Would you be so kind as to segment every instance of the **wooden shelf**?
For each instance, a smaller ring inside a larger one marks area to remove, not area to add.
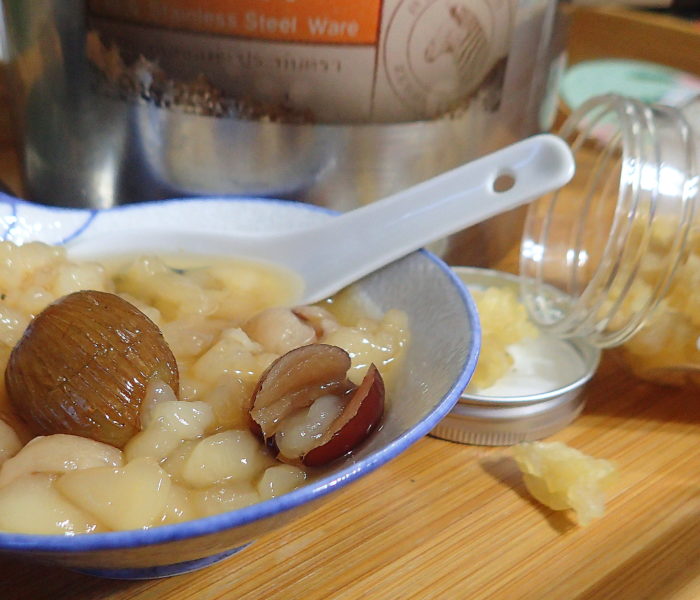
[[[654,62],[672,67],[700,76],[700,25],[696,23],[676,17],[658,13],[620,8],[596,8],[574,7],[568,9],[570,21],[568,51],[569,64],[602,57],[619,58],[630,58]]]

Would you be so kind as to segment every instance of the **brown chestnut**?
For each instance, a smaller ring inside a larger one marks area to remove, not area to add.
[[[251,429],[274,447],[281,448],[276,442],[276,437],[284,428],[285,420],[301,409],[309,407],[321,397],[330,395],[338,398],[341,403],[340,412],[320,435],[314,437],[312,445],[299,455],[289,456],[280,451],[277,456],[282,461],[292,463],[302,463],[308,466],[318,466],[329,463],[357,447],[378,425],[383,414],[385,390],[381,375],[375,366],[371,365],[360,386],[354,385],[346,376],[351,364],[349,354],[340,347],[323,344],[311,344],[288,352],[274,361],[261,377],[250,399],[248,408],[251,419]]]
[[[168,384],[177,394],[179,377],[176,361],[159,328],[144,314],[133,305],[116,295],[97,291],[80,291],[60,298],[36,316],[12,351],[5,372],[6,391],[14,409],[36,435],[63,433],[78,435],[121,447],[140,430],[139,410],[149,379],[156,377]]]
[[[368,437],[378,426],[383,415],[384,407],[385,388],[383,380],[375,365],[371,364],[361,384],[355,391],[337,419],[332,422],[322,437],[318,440],[317,445],[303,456],[302,463],[308,466],[320,466],[328,463],[350,452]]]

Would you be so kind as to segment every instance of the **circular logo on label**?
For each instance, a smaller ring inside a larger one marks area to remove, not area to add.
[[[498,56],[502,40],[496,40],[501,28],[495,21],[493,7],[485,0],[401,0],[389,19],[383,51],[384,66],[390,86],[400,100],[421,115],[434,116],[453,109],[479,89]]]

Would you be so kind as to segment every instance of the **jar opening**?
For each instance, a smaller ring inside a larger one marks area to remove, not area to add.
[[[529,207],[521,246],[520,267],[523,299],[533,319],[543,328],[563,337],[584,337],[600,347],[619,345],[635,333],[662,299],[686,253],[697,194],[697,173],[694,169],[694,149],[690,128],[680,112],[666,107],[646,105],[633,99],[610,95],[591,99],[574,112],[557,132],[571,147],[577,162],[577,173],[567,186],[532,203]]]

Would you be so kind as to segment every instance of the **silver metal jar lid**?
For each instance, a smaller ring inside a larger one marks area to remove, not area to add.
[[[580,392],[594,373],[600,361],[600,350],[581,339],[563,340],[541,332],[538,340],[524,350],[523,355],[535,356],[537,368],[545,375],[544,379],[530,374],[527,370],[512,375],[510,385],[490,388],[479,393],[464,392],[455,407],[430,433],[434,436],[461,443],[483,445],[508,445],[547,437],[571,423],[582,411],[585,402]],[[515,275],[492,270],[467,267],[454,267],[454,271],[469,288],[504,286],[519,290],[520,278]],[[548,365],[555,376],[551,382],[546,379]],[[519,370],[518,357],[516,352],[514,370]]]

